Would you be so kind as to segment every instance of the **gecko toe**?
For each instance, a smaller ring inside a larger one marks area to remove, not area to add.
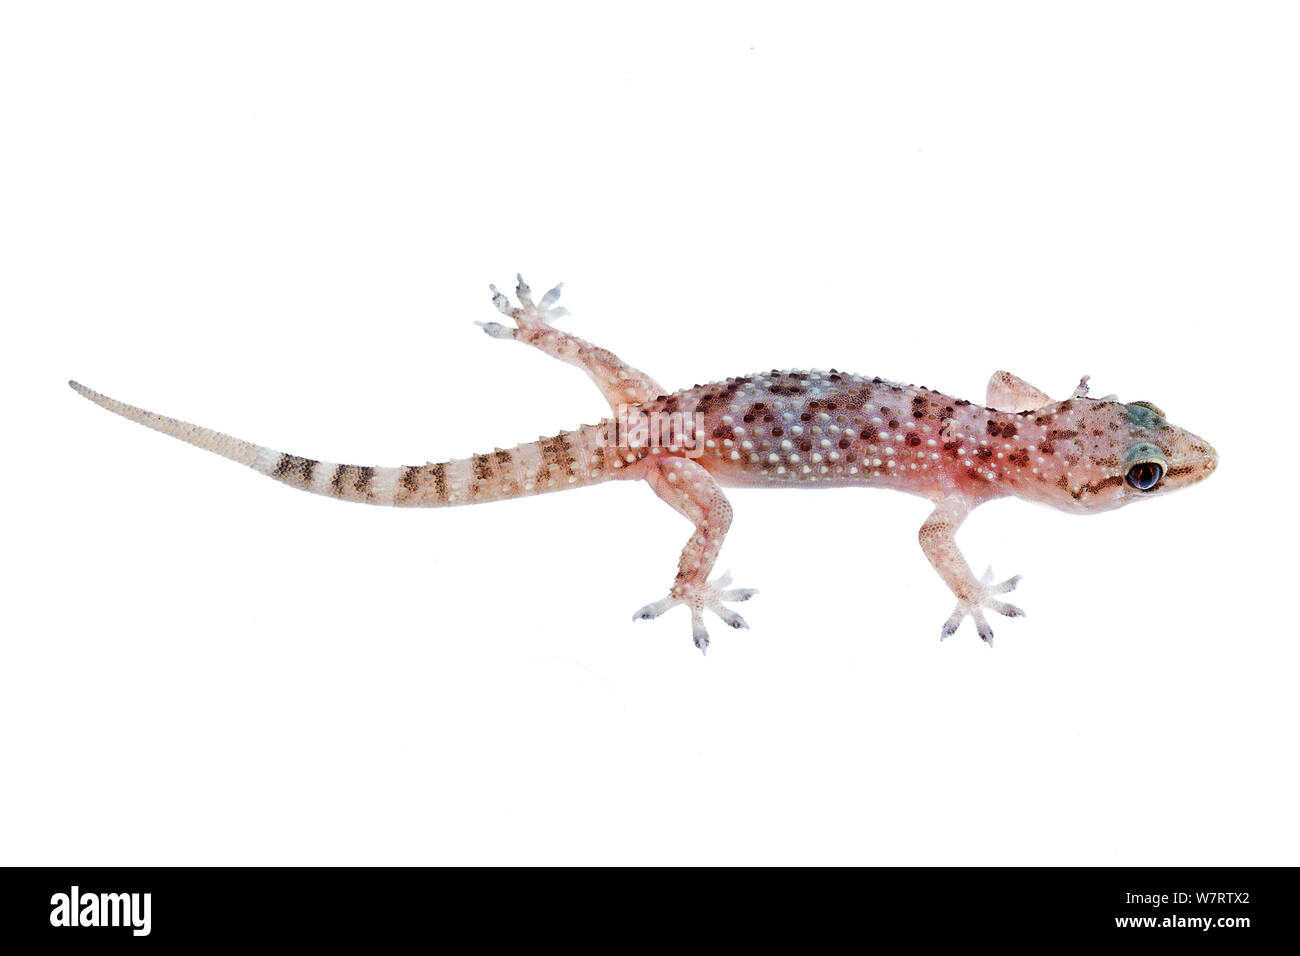
[[[989,588],[987,593],[994,594],[1005,593],[1014,590],[1022,579],[1022,575],[1016,575]]]
[[[694,645],[703,653],[707,653],[707,648],[710,642],[709,636],[703,621],[703,616],[702,611],[698,608],[692,608],[692,637]]]
[[[544,311],[550,310],[561,295],[563,283],[561,282],[556,285],[546,293],[538,304],[538,308]]]
[[[987,600],[984,606],[1006,617],[1021,617],[1025,616],[1025,612],[1017,606],[1004,602],[992,600]]]
[[[480,322],[476,321],[475,324],[482,328],[490,337],[501,339],[515,337],[516,331],[515,330],[496,322]]]
[[[710,606],[710,610],[723,620],[726,624],[735,629],[748,629],[748,625],[742,616],[719,603]]]

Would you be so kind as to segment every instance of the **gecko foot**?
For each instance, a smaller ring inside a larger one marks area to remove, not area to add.
[[[988,609],[1009,617],[1017,617],[1024,616],[1025,612],[1019,607],[993,598],[993,595],[1005,593],[1015,589],[1021,578],[1019,574],[997,584],[992,584],[992,571],[989,567],[979,581],[980,590],[974,601],[959,601],[955,610],[943,626],[940,640],[946,639],[954,633],[964,618],[969,615],[974,623],[981,638],[991,647],[993,640],[993,631],[983,613],[983,609]]]
[[[501,313],[514,320],[519,331],[529,331],[550,328],[555,321],[569,314],[568,309],[553,306],[560,296],[563,283],[558,284],[547,292],[537,304],[532,301],[530,288],[519,275],[517,279],[516,296],[520,304],[516,306],[511,305],[509,298],[492,285],[493,303]],[[498,323],[475,322],[494,338],[514,338],[517,331]]]
[[[668,596],[639,609],[634,615],[634,620],[653,619],[680,603],[690,608],[693,642],[702,652],[706,652],[710,639],[704,624],[703,611],[707,609],[722,619],[727,624],[736,629],[748,628],[747,624],[739,614],[724,606],[723,602],[743,602],[758,593],[756,589],[742,588],[727,589],[731,581],[731,574],[727,572],[717,579],[702,586],[686,584],[676,585]]]

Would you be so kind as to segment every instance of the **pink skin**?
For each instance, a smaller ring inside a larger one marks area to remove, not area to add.
[[[1005,372],[993,374],[983,407],[929,389],[838,372],[772,370],[671,393],[608,351],[556,329],[558,285],[535,304],[522,278],[517,285],[518,307],[493,287],[493,302],[514,324],[480,323],[491,337],[517,340],[585,371],[601,391],[617,419],[469,458],[398,467],[343,465],[284,453],[119,402],[72,382],[79,394],[117,414],[250,467],[293,487],[344,500],[405,507],[455,506],[576,488],[607,480],[645,480],[659,497],[694,524],[668,595],[638,610],[636,618],[653,618],[679,604],[689,608],[695,645],[707,649],[706,609],[734,628],[747,625],[726,603],[747,600],[756,591],[729,587],[729,576],[709,580],[733,516],[723,487],[821,488],[853,485],[888,488],[928,498],[935,508],[918,532],[922,550],[958,601],[940,634],[948,637],[968,615],[985,642],[993,642],[984,610],[1017,617],[1023,612],[996,597],[1016,587],[1018,576],[993,584],[990,572],[976,579],[954,539],[967,514],[985,501],[1011,495],[1080,514],[1108,510],[1187,487],[1214,472],[1218,456],[1206,441],[1169,423],[1154,405],[1087,398],[1086,378],[1064,402]],[[642,440],[632,422],[652,422],[660,440]]]
[[[517,292],[522,306],[513,307],[493,289],[498,307],[517,322],[515,330],[492,324],[486,330],[496,337],[513,337],[586,370],[616,411],[632,402],[642,415],[700,415],[703,454],[688,459],[686,449],[671,447],[620,449],[619,478],[646,479],[662,498],[696,524],[669,596],[638,611],[638,618],[654,617],[679,602],[691,608],[695,644],[708,647],[701,612],[707,608],[738,628],[746,625],[721,602],[746,599],[753,591],[725,591],[708,580],[732,517],[722,487],[782,487],[821,488],[854,485],[890,488],[931,499],[936,508],[918,532],[923,551],[959,602],[941,631],[946,638],[969,615],[985,642],[993,642],[983,609],[1018,617],[1023,611],[995,597],[1016,587],[1018,576],[996,584],[975,578],[955,542],[955,532],[972,509],[1007,494],[1081,514],[1108,510],[1183,488],[1210,475],[1218,457],[1206,441],[1167,422],[1154,406],[1087,398],[1086,377],[1070,398],[1056,403],[1040,390],[1004,371],[993,374],[984,407],[928,389],[838,372],[771,371],[667,393],[656,382],[604,350],[554,329],[550,322],[558,287],[534,307],[522,279]],[[1157,461],[1164,475],[1155,487],[1142,491],[1124,479],[1136,456]],[[682,480],[676,485],[666,478],[679,467]]]

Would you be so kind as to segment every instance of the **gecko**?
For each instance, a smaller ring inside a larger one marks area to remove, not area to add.
[[[734,515],[724,487],[813,489],[852,486],[894,489],[931,500],[934,509],[918,530],[921,549],[957,601],[941,629],[940,640],[952,635],[968,616],[983,642],[993,645],[985,610],[1016,618],[1025,612],[999,597],[1017,587],[1019,575],[994,583],[990,569],[977,579],[954,538],[974,507],[1008,495],[1073,513],[1095,513],[1162,496],[1204,480],[1217,468],[1217,453],[1205,440],[1175,425],[1151,402],[1088,397],[1088,376],[1061,402],[1005,370],[992,374],[982,406],[931,389],[838,371],[780,370],[750,374],[671,392],[609,351],[556,328],[567,309],[557,306],[562,283],[536,301],[520,275],[513,303],[492,285],[492,302],[512,323],[478,322],[490,337],[521,342],[585,371],[608,401],[614,417],[511,448],[436,463],[391,467],[338,464],[288,454],[119,402],[72,381],[71,388],[111,412],[245,465],[292,487],[343,500],[401,507],[436,507],[475,504],[583,487],[612,480],[645,481],[657,496],[694,525],[667,595],[637,610],[633,619],[653,619],[681,604],[689,610],[693,645],[705,652],[709,644],[706,610],[734,629],[749,626],[729,604],[747,601],[757,590],[731,587],[730,573],[710,578]]]

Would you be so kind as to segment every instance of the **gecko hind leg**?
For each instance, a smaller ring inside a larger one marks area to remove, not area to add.
[[[497,322],[476,322],[493,338],[516,340],[532,346],[553,357],[583,369],[595,383],[615,411],[621,405],[647,402],[667,393],[654,379],[624,362],[611,352],[556,328],[553,322],[568,314],[568,309],[554,306],[561,294],[562,284],[550,289],[537,304],[533,302],[530,287],[517,275],[516,297],[520,305],[512,305],[507,296],[492,285],[493,303],[501,313],[514,321],[514,329]]]
[[[677,576],[667,596],[640,609],[634,615],[634,620],[652,619],[681,604],[690,608],[693,644],[705,653],[710,642],[702,613],[707,609],[733,628],[748,628],[747,622],[723,603],[746,601],[758,592],[754,589],[729,587],[731,574],[725,573],[713,581],[708,580],[731,522],[732,508],[719,485],[704,467],[689,459],[672,458],[654,462],[645,477],[659,497],[695,524],[695,530],[681,554]]]

